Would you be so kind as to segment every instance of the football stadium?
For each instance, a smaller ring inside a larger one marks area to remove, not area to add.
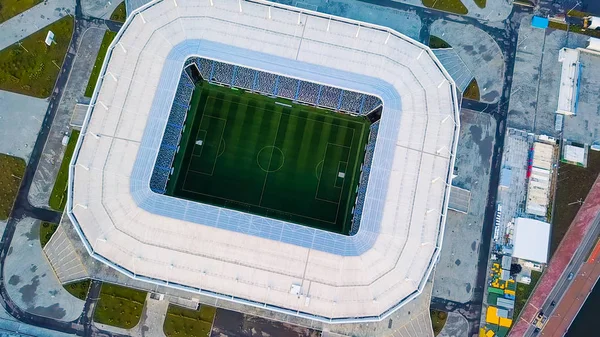
[[[209,296],[217,301],[229,301],[328,323],[380,321],[421,293],[438,258],[442,242],[459,129],[459,99],[454,82],[429,48],[388,28],[263,1],[219,0],[155,0],[133,11],[108,50],[71,164],[69,175],[67,213],[90,255],[131,278]]]

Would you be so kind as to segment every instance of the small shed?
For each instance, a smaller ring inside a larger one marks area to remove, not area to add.
[[[535,15],[532,19],[532,24],[531,22],[532,27],[537,28],[544,29],[548,28],[549,24],[549,19],[547,18],[536,16]]]

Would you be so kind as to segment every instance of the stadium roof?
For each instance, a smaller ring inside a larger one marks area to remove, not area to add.
[[[379,321],[420,293],[438,257],[442,239],[459,127],[459,112],[456,86],[429,48],[390,29],[267,2],[227,0],[168,0],[151,2],[132,13],[110,47],[71,163],[67,212],[91,255],[134,278],[328,322]],[[351,237],[154,193],[149,189],[149,181],[184,61],[193,55],[375,95],[383,99],[383,109],[359,232]]]

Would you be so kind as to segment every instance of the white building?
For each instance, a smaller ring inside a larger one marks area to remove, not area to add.
[[[517,218],[515,222],[514,243],[512,257],[536,263],[546,264],[548,260],[550,236],[550,224],[542,221],[526,218]]]

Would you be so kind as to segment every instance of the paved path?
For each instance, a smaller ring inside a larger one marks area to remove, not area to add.
[[[90,75],[106,29],[105,25],[98,25],[84,20],[81,25],[82,34],[77,36],[74,43],[78,45],[78,51],[74,58],[73,65],[65,86],[62,97],[59,101],[57,111],[38,165],[29,194],[29,202],[36,207],[48,207],[48,202],[66,147],[62,145],[62,139],[65,134],[70,133],[70,119],[76,103],[82,100]]]
[[[4,264],[5,286],[13,301],[21,308],[30,313],[64,321],[73,321],[81,315],[84,305],[84,301],[78,299],[67,292],[55,276],[42,250],[39,239],[40,221],[30,218],[26,218],[19,221]]]
[[[0,24],[0,50],[1,50],[15,43],[65,16],[74,14],[75,0],[48,0]]]
[[[505,62],[503,54],[498,44],[493,38],[482,29],[475,27],[470,27],[466,30],[464,24],[445,20],[437,20],[431,25],[430,30],[431,34],[441,38],[450,44],[475,77],[479,86],[481,97],[481,101],[487,103],[495,103],[499,101],[503,85]]]

